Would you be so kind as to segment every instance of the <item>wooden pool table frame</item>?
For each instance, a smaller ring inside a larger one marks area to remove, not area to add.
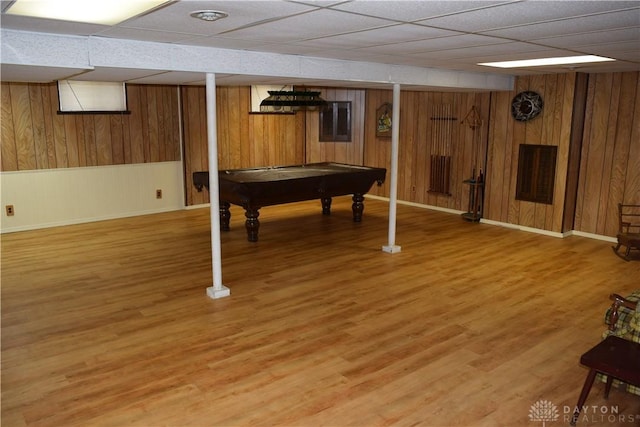
[[[250,242],[258,242],[259,219],[259,209],[265,206],[317,199],[321,199],[323,215],[330,215],[332,197],[353,194],[352,201],[353,219],[355,223],[361,221],[364,208],[364,197],[375,181],[379,185],[383,184],[387,169],[330,162],[299,165],[225,170],[219,171],[220,226],[222,231],[230,231],[230,204],[242,206],[245,210],[247,236]],[[204,186],[209,191],[209,176],[208,171],[193,172],[193,183],[199,192]]]

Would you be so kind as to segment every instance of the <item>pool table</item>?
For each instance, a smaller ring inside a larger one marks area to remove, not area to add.
[[[219,170],[220,229],[229,232],[230,213],[229,208],[231,204],[242,206],[245,210],[247,236],[250,242],[258,242],[259,219],[259,208],[267,206],[316,199],[321,199],[323,215],[330,215],[331,197],[352,194],[353,222],[361,222],[364,206],[364,195],[376,181],[380,186],[385,180],[386,169],[329,162],[298,165],[225,170]],[[193,184],[199,192],[204,187],[209,188],[209,180],[208,171],[193,172]]]

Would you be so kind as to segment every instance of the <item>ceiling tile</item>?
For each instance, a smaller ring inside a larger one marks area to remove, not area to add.
[[[52,67],[44,67],[20,65],[8,64],[0,64],[0,74],[2,77],[2,81],[21,82],[48,83],[58,80],[66,79],[77,74],[86,71],[82,69],[76,69]]]
[[[331,8],[365,15],[408,22],[442,16],[451,14],[480,9],[504,3],[509,3],[509,1],[403,1],[401,7],[396,7],[390,6],[388,2],[376,1],[365,2],[361,1],[355,1],[336,5]]]
[[[626,9],[639,6],[637,2],[633,1],[547,1],[543,2],[516,2],[459,14],[454,14],[442,17],[425,20],[420,22],[428,25],[468,32],[481,32],[495,29],[528,24],[605,12],[614,9]]]
[[[308,40],[304,42],[306,46],[327,48],[330,47],[348,48],[347,49],[405,42],[459,35],[459,32],[438,29],[410,24],[395,25],[352,33],[338,35]]]
[[[555,47],[572,48],[583,46],[596,46],[604,44],[619,43],[624,43],[626,42],[635,43],[637,48],[640,49],[640,27],[624,29],[585,33],[570,35],[566,35],[559,37],[547,37],[531,41]]]
[[[127,28],[158,29],[175,32],[188,32],[192,34],[207,35],[213,35],[222,33],[226,31],[258,22],[271,20],[310,11],[318,8],[295,3],[280,1],[190,1],[177,2],[149,14],[121,24],[120,27]],[[228,17],[213,22],[209,22],[190,17],[191,12],[204,9],[222,11],[228,13]]]
[[[496,45],[505,43],[504,40],[496,38],[479,35],[464,34],[455,36],[415,41],[398,44],[391,44],[372,47],[361,49],[367,51],[375,51],[388,54],[399,54],[400,52],[408,55],[423,52],[430,52],[443,50],[486,45]]]
[[[608,30],[619,28],[632,27],[636,27],[640,26],[640,9],[637,11],[626,11],[593,15],[577,18],[553,20],[553,21],[506,28],[484,32],[482,34],[510,38],[521,40],[532,40],[540,38],[575,34],[579,34],[585,32]]]
[[[325,9],[289,17],[273,22],[269,22],[232,31],[224,34],[243,39],[257,39],[275,42],[288,42],[359,31],[393,24],[392,21],[343,13]]]

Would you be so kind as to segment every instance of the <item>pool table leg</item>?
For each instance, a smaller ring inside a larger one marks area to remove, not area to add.
[[[323,215],[330,215],[330,210],[331,208],[332,198],[330,197],[326,198],[321,198],[322,206],[322,211]]]
[[[259,208],[245,208],[245,214],[246,220],[245,224],[247,232],[248,241],[253,242],[258,242],[258,232],[260,223],[258,219],[259,215]]]
[[[221,231],[230,231],[230,219],[231,215],[230,210],[230,202],[220,201],[219,211],[220,215],[220,227]]]
[[[354,222],[361,222],[364,208],[364,198],[363,194],[355,193],[352,198],[353,202],[352,206],[353,214],[353,218]]]

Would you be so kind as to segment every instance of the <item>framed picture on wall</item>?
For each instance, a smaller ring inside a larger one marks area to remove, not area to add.
[[[376,137],[391,137],[392,123],[392,104],[387,102],[382,104],[376,111]]]

